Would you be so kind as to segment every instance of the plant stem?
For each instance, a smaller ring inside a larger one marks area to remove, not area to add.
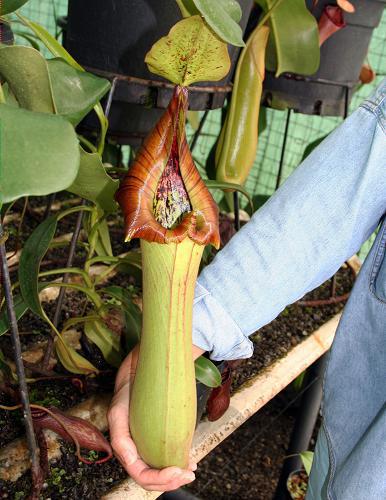
[[[6,252],[4,242],[4,234],[2,225],[0,222],[0,249],[1,271],[2,279],[6,300],[8,317],[10,326],[13,347],[21,399],[22,403],[24,422],[26,428],[27,442],[30,453],[32,466],[32,476],[34,481],[39,477],[40,469],[40,461],[39,450],[36,441],[33,425],[27,385],[24,367],[22,359],[21,346],[14,306],[11,288],[10,276],[7,263]]]

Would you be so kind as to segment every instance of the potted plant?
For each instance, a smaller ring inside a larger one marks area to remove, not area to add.
[[[346,113],[349,102],[358,84],[361,69],[366,57],[373,30],[379,24],[385,5],[384,0],[371,0],[364,2],[357,0],[344,3],[321,0],[316,2],[308,0],[307,5],[310,11],[319,22],[319,27],[324,31],[328,23],[328,36],[321,38],[320,67],[309,75],[286,68],[282,71],[271,66],[264,83],[263,104],[278,109],[289,109],[308,114],[342,116]],[[339,4],[349,10],[344,11]]]

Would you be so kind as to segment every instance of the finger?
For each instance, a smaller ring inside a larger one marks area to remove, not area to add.
[[[176,484],[186,484],[194,480],[195,476],[191,470],[185,469],[181,469],[177,467],[169,467],[159,470],[149,468],[147,464],[140,459],[139,459],[129,467],[129,472],[132,478],[143,487],[155,486],[164,488],[168,487],[172,490]]]
[[[136,461],[138,456],[137,450],[135,445],[131,438],[129,430],[129,417],[128,402],[125,395],[121,395],[120,399],[114,398],[112,405],[108,413],[108,418],[111,442],[112,447],[117,457],[124,467],[128,472],[128,467]]]
[[[197,470],[197,463],[195,461],[191,460],[190,462],[189,460],[188,470],[195,471]]]

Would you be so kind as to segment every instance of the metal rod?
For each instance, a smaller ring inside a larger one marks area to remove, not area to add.
[[[51,193],[51,194],[47,196],[47,203],[43,216],[43,220],[45,220],[50,214],[52,206],[56,198],[56,194],[58,193]]]
[[[236,231],[237,231],[240,229],[240,225],[239,206],[239,195],[238,191],[234,191],[233,194],[234,214],[234,223]]]
[[[114,77],[112,81],[110,90],[108,96],[104,113],[105,113],[106,118],[108,118],[110,113],[113,96],[115,92],[116,86],[118,79],[117,77]]]
[[[284,161],[286,146],[286,145],[288,134],[289,125],[290,121],[291,109],[287,109],[287,114],[285,128],[282,146],[281,155],[277,177],[277,179],[275,189],[276,190],[279,188],[281,181],[282,172]]]
[[[21,403],[23,408],[23,417],[26,430],[27,441],[31,459],[31,467],[33,478],[38,478],[40,469],[40,456],[34,432],[25,372],[22,357],[21,345],[20,340],[12,293],[10,277],[7,262],[5,244],[5,235],[0,221],[0,250],[1,272],[1,279],[3,286],[11,335],[18,379]]]
[[[191,142],[190,147],[191,152],[193,152],[193,150],[197,142],[202,130],[205,123],[206,119],[208,115],[209,110],[207,108],[204,113],[197,129],[195,133]]]
[[[291,500],[286,485],[289,474],[295,470],[302,468],[302,462],[299,453],[307,450],[314,430],[315,424],[317,419],[322,398],[322,383],[323,375],[327,359],[326,353],[320,358],[308,369],[305,384],[306,385],[310,384],[308,389],[303,394],[295,424],[287,451],[288,458],[285,459],[274,498],[274,500]]]
[[[77,220],[71,240],[69,252],[66,264],[66,268],[72,267],[73,261],[75,256],[76,246],[80,233],[82,226],[84,212],[82,209],[78,214]],[[53,323],[56,328],[58,326],[66,292],[66,288],[61,286],[59,293],[55,311],[53,319]],[[43,361],[43,367],[45,370],[48,366],[52,354],[54,343],[54,336],[48,337],[48,339]],[[63,283],[68,283],[70,275],[69,273],[65,273],[63,277]],[[86,200],[82,199],[82,205],[85,205]]]

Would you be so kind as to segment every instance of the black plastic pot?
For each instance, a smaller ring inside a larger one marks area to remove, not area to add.
[[[12,30],[9,24],[4,22],[0,22],[0,43],[8,45],[12,45],[14,41],[14,38]]]
[[[116,83],[109,120],[110,124],[109,135],[122,144],[138,145],[160,117],[161,109],[166,107],[172,95],[173,86],[163,79],[150,73],[144,61],[145,55],[157,40],[168,33],[173,24],[182,18],[176,0],[130,0],[117,0],[113,3],[102,0],[69,0],[68,21],[66,33],[66,47],[78,62],[91,72],[108,78]],[[226,78],[218,82],[202,82],[191,87],[189,100],[191,109],[196,110],[212,109],[222,107],[227,93],[229,93],[232,70]],[[253,2],[252,0],[239,0],[244,12],[240,25],[245,29]],[[229,52],[234,67],[240,48],[229,46]],[[84,128],[95,129],[97,124],[95,120],[87,119],[83,124]]]
[[[274,74],[268,72],[265,79],[262,101],[263,105],[278,109],[292,109],[300,113],[321,115],[344,116],[346,108],[358,83],[360,70],[367,53],[373,30],[379,23],[385,6],[386,0],[350,0],[355,8],[355,13],[351,14],[345,12],[344,16],[347,26],[338,31],[325,41],[321,47],[321,61],[319,69],[315,74],[309,77],[289,74],[275,78]],[[326,5],[335,5],[334,1],[320,0],[312,11],[313,0],[307,0],[307,5],[318,20]]]

